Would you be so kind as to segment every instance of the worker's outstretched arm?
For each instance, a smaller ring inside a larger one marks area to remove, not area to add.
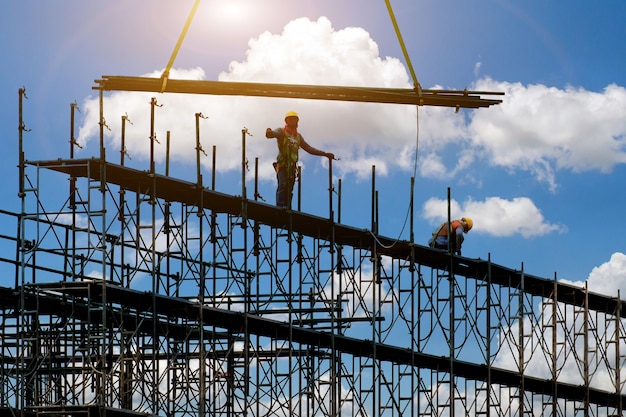
[[[266,138],[276,138],[280,136],[280,129],[272,130],[271,128],[267,128],[265,134]]]
[[[326,157],[330,159],[336,159],[334,154],[333,153],[325,152],[316,148],[313,147],[306,142],[302,136],[301,138],[300,147],[304,150],[310,154],[318,156],[322,156]]]

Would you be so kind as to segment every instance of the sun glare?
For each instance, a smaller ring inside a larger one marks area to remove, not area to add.
[[[247,41],[267,29],[266,7],[264,7],[264,2],[259,0],[206,0],[200,2],[190,30],[190,35],[185,42],[185,48],[205,54],[209,45],[213,53],[224,51],[228,54],[232,53],[231,49],[235,44],[240,51],[245,51]]]
[[[245,25],[242,27],[248,27],[255,24],[255,20],[260,18],[263,13],[262,3],[257,0],[213,0],[204,4],[203,10],[200,15],[204,15],[205,22],[211,22],[212,27],[217,28],[231,30],[240,25]]]
[[[213,8],[213,13],[215,13],[218,18],[233,22],[234,22],[243,18],[247,15],[249,11],[246,2],[233,0],[222,1],[216,2]]]
[[[242,4],[233,3],[230,2],[219,7],[222,9],[218,12],[226,18],[233,18],[240,17],[243,13],[244,8],[240,5]]]

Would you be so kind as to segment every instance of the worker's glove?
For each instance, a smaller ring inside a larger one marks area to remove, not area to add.
[[[272,138],[273,136],[273,132],[271,128],[267,128],[265,134],[266,138]]]

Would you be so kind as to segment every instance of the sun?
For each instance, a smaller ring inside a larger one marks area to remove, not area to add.
[[[247,16],[251,14],[252,2],[241,0],[218,0],[210,3],[211,7],[209,9],[210,13],[215,15],[219,19],[223,19],[224,21],[233,23],[239,21],[244,20]]]
[[[273,15],[269,15],[267,3],[260,0],[201,0],[194,18],[188,38],[185,42],[185,48],[194,52],[206,54],[208,49],[215,54],[228,54],[232,56],[233,48],[244,51],[250,39],[267,30],[269,25],[274,21]]]
[[[215,8],[216,10],[216,14],[225,19],[234,20],[245,15],[245,9],[241,2],[228,1],[217,4]]]
[[[197,19],[200,19],[204,24],[208,24],[211,28],[221,31],[225,30],[232,35],[234,27],[239,29],[235,30],[239,32],[257,24],[265,20],[263,18],[266,14],[267,7],[263,7],[263,2],[258,0],[212,0],[201,3]]]

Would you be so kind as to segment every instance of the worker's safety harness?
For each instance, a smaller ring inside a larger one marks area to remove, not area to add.
[[[292,134],[286,128],[281,128],[281,134],[277,141],[279,152],[277,157],[277,161],[273,164],[276,173],[283,169],[287,169],[287,174],[288,178],[293,179],[296,177],[297,170],[296,169],[296,164],[298,160],[298,152],[300,145],[300,139],[301,137],[299,133]]]

